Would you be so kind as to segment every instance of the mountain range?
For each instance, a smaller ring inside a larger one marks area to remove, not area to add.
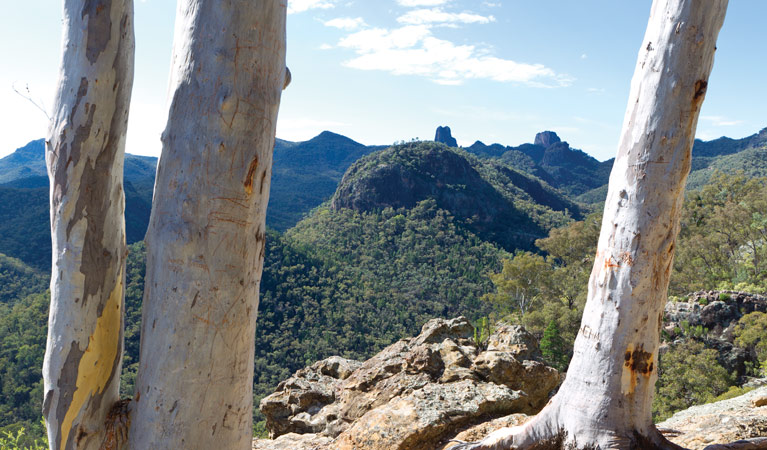
[[[504,259],[519,250],[537,250],[535,240],[548,235],[550,231],[594,211],[604,199],[612,160],[601,162],[573,147],[552,131],[538,133],[532,143],[514,147],[477,142],[467,148],[458,148],[449,127],[440,127],[434,142],[412,142],[389,146],[366,146],[329,131],[303,142],[276,141],[271,192],[267,221],[269,226],[257,326],[254,391],[258,399],[294,371],[334,353],[360,360],[407,335],[430,318],[463,315],[475,319],[489,315],[492,307],[482,298],[495,290],[488,274],[500,272]],[[50,265],[50,231],[48,221],[48,186],[44,162],[44,142],[38,139],[0,161],[0,380],[0,428],[13,423],[37,426],[42,395],[39,368],[44,348],[48,298],[45,293]],[[149,217],[156,158],[127,155],[125,161],[126,220],[130,250],[127,267],[124,371],[122,377],[124,393],[129,396],[137,365],[144,269],[143,237]],[[746,138],[696,141],[690,187],[704,184],[714,171],[742,170],[748,175],[767,175],[767,129]]]
[[[613,160],[599,161],[582,151],[572,147],[551,130],[536,134],[533,142],[514,147],[497,144],[487,145],[480,141],[461,149],[481,160],[493,161],[496,173],[504,172],[518,182],[531,184],[529,194],[533,203],[545,205],[547,201],[558,202],[577,217],[580,203],[582,209],[602,202],[606,195],[607,183]],[[348,168],[368,155],[384,150],[387,146],[366,146],[339,134],[326,131],[307,141],[295,142],[277,139],[275,143],[272,182],[267,220],[268,227],[284,232],[297,223],[311,211],[332,197]],[[47,269],[50,264],[50,250],[47,201],[48,187],[44,158],[44,141],[40,139],[31,142],[0,160],[0,238],[0,253],[11,255],[36,268]],[[703,185],[714,171],[744,170],[748,176],[767,175],[767,128],[758,133],[741,139],[721,138],[711,141],[696,140],[693,149],[693,164],[688,186],[693,188]],[[126,232],[129,244],[142,240],[148,224],[157,158],[126,154],[124,169],[126,201]],[[367,182],[366,187],[394,189],[390,195],[404,196],[403,184],[384,186],[394,174],[392,167],[385,170],[378,168]],[[450,146],[458,145],[449,127],[439,127],[434,139]],[[440,184],[460,185],[453,177],[461,178],[462,174],[443,172]],[[436,168],[448,154],[428,153],[437,160],[420,162]],[[428,180],[416,177],[422,189],[427,188]],[[475,178],[463,180],[470,184],[481,179]],[[532,175],[523,180],[519,174]]]

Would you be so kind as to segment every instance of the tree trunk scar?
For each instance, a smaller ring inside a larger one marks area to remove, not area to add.
[[[263,194],[266,178],[267,174],[266,169],[261,175],[260,185],[259,194]]]
[[[621,268],[620,263],[616,262],[613,262],[613,257],[611,256],[607,256],[609,257],[605,259],[604,267],[607,269],[612,268]]]
[[[640,375],[648,379],[654,369],[653,354],[644,351],[642,344],[635,348],[633,344],[629,344],[624,355],[624,363],[621,383],[622,387],[622,391],[625,395],[629,395],[633,394],[636,388],[638,381]]]
[[[633,266],[634,262],[634,261],[629,251],[625,251],[620,254],[620,258],[625,264],[629,266]]]
[[[580,332],[585,338],[593,340],[598,340],[599,338],[599,333],[592,330],[589,325],[585,325],[581,327]]]
[[[259,159],[257,154],[251,162],[249,166],[244,184],[246,194],[249,196],[253,193],[253,179],[259,164]]]
[[[703,80],[697,80],[695,83],[695,93],[693,99],[696,103],[702,102],[702,98],[705,94],[707,87],[708,82]]]
[[[105,424],[105,434],[104,439],[99,450],[117,450],[123,446],[127,441],[128,431],[130,424],[130,413],[129,409],[130,399],[124,399],[115,403],[107,416]]]
[[[104,308],[103,313],[97,320],[96,326],[89,339],[89,343],[79,362],[75,389],[72,400],[61,423],[61,443],[66,448],[73,422],[79,414],[82,407],[89,398],[102,394],[114,374],[114,369],[119,362],[120,336],[112,331],[120,328],[121,316],[122,278],[118,276],[118,280]]]

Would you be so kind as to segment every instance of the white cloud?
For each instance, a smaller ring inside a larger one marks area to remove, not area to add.
[[[467,24],[484,24],[496,21],[493,16],[484,16],[468,12],[456,13],[447,12],[439,8],[434,8],[430,9],[419,9],[410,11],[397,19],[398,22],[411,25],[432,24],[456,24],[460,23]]]
[[[496,7],[500,7],[502,3],[498,2],[483,1],[482,5],[485,7],[493,8]]]
[[[397,0],[397,3],[402,6],[411,7],[438,6],[447,4],[451,0]]]
[[[167,110],[161,101],[157,103],[143,102],[135,99],[131,101],[127,136],[126,137],[126,152],[134,154],[154,156],[159,156],[162,149],[162,144],[160,138],[162,132],[165,127],[167,120]]]
[[[324,43],[319,46],[320,51],[321,50],[329,50],[335,48],[331,45],[326,43]]]
[[[700,119],[705,121],[709,123],[714,126],[733,126],[742,124],[744,122],[741,120],[732,120],[722,116],[701,116]]]
[[[290,14],[298,13],[313,9],[329,9],[335,7],[335,0],[289,0],[287,9],[287,13]]]
[[[430,34],[428,27],[420,26],[407,26],[390,31],[390,30],[379,28],[374,28],[361,31],[351,34],[339,42],[339,46],[354,49],[359,53],[369,53],[394,49],[404,49],[413,47]]]
[[[333,27],[348,31],[355,30],[364,26],[366,22],[360,17],[355,18],[338,18],[334,19],[324,22],[325,26]]]
[[[540,64],[519,63],[514,61],[493,56],[484,51],[479,51],[474,45],[457,45],[449,41],[435,38],[428,25],[410,25],[392,30],[373,28],[353,33],[340,41],[337,46],[350,49],[357,53],[357,57],[343,63],[348,67],[363,70],[377,70],[389,72],[396,75],[416,75],[426,77],[437,83],[447,85],[458,85],[469,79],[488,79],[501,82],[515,82],[538,87],[556,87],[569,85],[572,80]]]

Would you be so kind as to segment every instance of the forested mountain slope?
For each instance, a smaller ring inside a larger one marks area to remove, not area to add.
[[[267,218],[267,225],[280,231],[284,231],[297,223],[305,214],[331,197],[335,191],[344,173],[349,166],[361,157],[385,147],[377,146],[366,146],[343,136],[325,131],[308,141],[300,142],[291,142],[278,139],[275,145],[273,170]]]
[[[739,139],[724,137],[709,141],[695,140],[692,151],[692,161],[691,172],[688,179],[687,190],[697,189],[708,183],[717,172],[733,174],[739,171],[750,177],[759,177],[767,175],[767,128],[763,128],[759,133]],[[591,204],[603,202],[607,193],[607,183],[596,188],[578,195],[575,199],[584,203]],[[611,159],[601,163],[609,173],[613,160]]]
[[[366,146],[334,133],[324,132],[310,140],[303,142],[290,142],[277,139],[275,146],[273,175],[267,225],[282,231],[294,225],[308,212],[332,196],[346,169],[357,159],[382,147]],[[44,155],[44,139],[31,142],[0,160],[0,252],[13,256],[38,269],[49,270],[51,255],[48,203],[48,183]],[[126,154],[124,166],[124,186],[126,197],[126,230],[128,244],[143,240],[148,224],[151,206],[157,158]]]
[[[498,144],[486,145],[479,140],[465,149],[469,152],[482,157],[499,159],[519,169],[527,172],[545,181],[551,185],[571,195],[578,195],[607,183],[612,162],[602,163],[584,152],[570,147],[567,142],[563,142],[555,132],[545,131],[537,134],[533,144],[523,144],[517,147],[505,146]]]
[[[296,186],[304,174],[307,190],[322,177],[331,193],[314,196],[301,205],[313,211],[283,234],[269,230],[259,309],[254,385],[257,398],[267,393],[291,372],[332,354],[362,359],[403,336],[413,335],[428,318],[466,315],[474,320],[491,315],[496,305],[482,299],[496,290],[490,275],[498,273],[516,249],[544,250],[555,257],[544,261],[553,266],[551,279],[561,293],[546,287],[526,322],[539,333],[552,323],[552,317],[560,317],[562,337],[569,337],[568,320],[577,332],[579,291],[568,305],[566,288],[574,292],[585,289],[591,249],[569,259],[586,268],[557,272],[578,238],[558,231],[560,250],[552,244],[535,247],[533,241],[582,216],[580,206],[552,185],[557,179],[542,166],[548,148],[559,145],[550,134],[525,152],[505,150],[500,158],[478,157],[461,150],[430,142],[404,144],[378,151],[326,132],[315,143],[329,146],[318,155],[305,143],[278,141],[274,160],[296,168],[283,174]],[[40,369],[47,325],[47,295],[50,243],[46,184],[40,187],[42,175],[33,175],[0,187],[0,252],[10,249],[0,263],[0,428],[16,423],[36,427],[40,409]],[[763,241],[751,237],[764,229],[763,187],[725,176],[687,202],[674,292],[736,284],[763,286],[764,245],[757,245],[758,252],[741,252],[742,243],[727,248],[729,253],[717,255],[708,246],[719,246],[726,233],[741,237],[753,246]],[[144,266],[142,242],[131,244],[127,270],[124,390],[129,395],[137,362]],[[138,158],[130,173],[126,162],[127,221],[130,241],[140,241],[148,219],[150,191],[142,181],[153,171],[153,161]],[[764,166],[765,148],[745,148],[727,155],[706,157],[707,170],[750,164],[755,172]],[[721,262],[711,271],[700,260],[714,256]],[[306,212],[288,210],[294,219]],[[585,167],[600,171],[605,163]],[[299,168],[302,158],[313,161]],[[338,167],[349,165],[345,175]],[[313,174],[312,168],[327,169]],[[717,192],[729,192],[725,199]]]
[[[579,206],[568,199],[559,191],[537,178],[497,161],[479,159],[461,150],[432,142],[422,142],[394,146],[363,158],[352,166],[344,177],[331,203],[332,212],[350,209],[360,212],[380,211],[385,208],[412,208],[421,201],[431,198],[437,207],[451,214],[459,224],[484,239],[510,251],[532,248],[533,240],[546,236],[549,229],[566,223],[573,218],[580,218]]]

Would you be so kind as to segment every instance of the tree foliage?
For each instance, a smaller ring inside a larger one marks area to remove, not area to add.
[[[540,343],[540,348],[543,358],[553,366],[559,370],[564,370],[568,362],[567,352],[568,350],[565,342],[561,335],[558,324],[556,320],[551,320],[543,333]]]
[[[735,336],[735,344],[754,354],[755,358],[759,363],[759,371],[762,376],[767,375],[767,314],[760,312],[753,312],[744,316],[739,320],[734,332]]]
[[[727,175],[720,173],[712,179],[711,183],[689,194],[684,208],[674,271],[670,289],[672,293],[681,294],[701,289],[732,288],[739,285],[762,286],[767,278],[767,178],[746,178],[743,174]]]
[[[484,298],[498,306],[503,313],[515,315],[522,317],[533,307],[542,302],[544,294],[548,292],[551,282],[552,267],[542,256],[528,252],[517,252],[514,257],[503,261],[503,270],[499,273],[489,275],[496,288],[496,292],[488,294]]]
[[[21,426],[27,430],[24,436],[41,437],[44,433],[40,423],[43,395],[42,375],[41,370],[47,334],[47,320],[50,297],[48,293],[32,294],[16,302],[11,306],[0,303],[0,430],[17,432]]]
[[[505,318],[521,322],[531,331],[543,337],[548,328],[550,335],[556,330],[557,338],[551,352],[544,356],[548,363],[565,370],[572,355],[572,346],[578,331],[587,293],[588,278],[593,265],[601,218],[601,213],[593,213],[582,221],[572,222],[564,227],[553,229],[547,238],[536,240],[537,247],[546,253],[547,257],[527,252],[517,252],[513,258],[503,260],[503,271],[490,275],[495,291],[483,297],[495,305],[495,312]],[[523,311],[520,307],[522,301],[527,302]]]
[[[34,293],[45,291],[49,282],[49,277],[43,273],[25,264],[20,260],[0,254],[0,304],[4,303],[9,305],[16,301]]]
[[[715,350],[706,348],[702,342],[690,339],[672,346],[660,356],[659,377],[656,387],[657,391],[653,404],[654,417],[656,421],[663,421],[674,413],[694,405],[711,402],[719,395],[727,391],[734,382],[727,372],[717,361],[718,354]]]

